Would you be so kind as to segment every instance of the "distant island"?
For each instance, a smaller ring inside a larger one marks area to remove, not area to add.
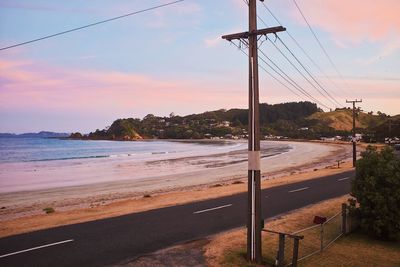
[[[134,118],[116,119],[112,125],[101,130],[98,129],[86,135],[77,132],[68,136],[73,139],[92,140],[120,140],[129,141],[147,139],[236,139],[247,138],[248,113],[247,109],[218,110],[184,116],[179,116],[172,113],[166,117],[162,117],[151,114],[146,115],[143,119]],[[311,102],[292,102],[272,105],[266,104],[260,104],[260,128],[263,139],[328,139],[349,140],[352,127],[352,110],[348,108],[337,109],[326,113]],[[400,136],[400,115],[394,116],[389,116],[381,112],[374,114],[370,112],[366,113],[357,109],[356,125],[358,136],[367,142],[383,142],[388,137]]]
[[[5,133],[0,133],[0,138],[65,138],[70,136],[70,133],[59,133],[47,131],[40,131],[42,132],[34,133],[25,133],[21,134]]]

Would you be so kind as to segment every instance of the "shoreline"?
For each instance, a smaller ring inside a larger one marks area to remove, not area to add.
[[[247,182],[246,172],[247,168],[247,161],[226,166],[190,171],[156,176],[130,180],[121,180],[74,186],[5,193],[0,194],[0,201],[5,208],[0,210],[0,221],[1,221],[43,213],[42,208],[52,207],[59,211],[66,211],[75,209],[88,208],[98,205],[104,205],[127,199],[138,198],[148,195],[153,195],[197,190],[226,183],[239,182]],[[262,167],[262,180],[269,180],[295,173],[310,171],[332,165],[338,160],[349,158],[349,148],[338,145],[327,144],[323,153],[319,151],[314,152],[315,156],[308,160],[303,159],[299,161],[296,157],[304,156],[303,150],[307,147],[307,143],[302,143],[300,147],[294,148],[288,152],[261,159]],[[186,163],[190,157],[180,158],[179,161]],[[118,164],[118,169],[124,169],[123,164]],[[130,172],[129,165],[123,172]],[[67,175],[74,175],[70,171]],[[210,160],[216,160],[213,156]]]
[[[204,183],[189,185],[179,185],[156,188],[151,186],[144,190],[135,192],[128,190],[133,183],[125,182],[110,183],[38,191],[1,194],[0,199],[3,204],[5,199],[12,205],[0,210],[0,220],[2,224],[0,231],[0,236],[5,236],[35,230],[117,216],[125,214],[159,208],[239,193],[247,191],[247,177],[245,173],[233,175],[226,173],[226,167],[220,167],[226,178],[211,181],[206,179]],[[334,166],[337,159],[343,160],[343,156],[349,156],[350,149],[341,145],[330,145],[336,148],[316,160],[295,166],[288,166],[268,172],[262,172],[262,188],[264,188],[315,178],[319,176],[350,170],[350,164],[346,163],[339,169]],[[47,207],[53,207],[57,212],[50,214],[44,214],[43,209]],[[290,157],[290,151],[287,155],[275,156],[275,160],[282,161],[282,157]],[[184,175],[191,175],[192,180],[198,178],[198,172]],[[159,182],[158,178],[143,182]],[[68,196],[72,191],[73,195]]]

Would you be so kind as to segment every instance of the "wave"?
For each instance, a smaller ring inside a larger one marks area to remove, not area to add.
[[[226,149],[230,150],[241,147],[247,147],[247,144],[245,143],[239,143],[237,144],[233,143],[233,144],[225,146],[218,147],[215,149],[220,150],[225,150],[223,149],[227,150]]]
[[[139,154],[131,153],[126,153],[124,154],[119,154],[103,155],[83,156],[76,156],[57,158],[47,158],[41,159],[23,160],[23,162],[35,162],[54,161],[72,160],[79,159],[88,159],[109,158],[114,158],[129,157],[134,156]],[[164,155],[172,153],[176,153],[176,151],[162,151],[158,152],[152,152],[140,153],[143,155]]]
[[[80,156],[70,157],[58,158],[54,158],[48,159],[50,158],[44,159],[40,159],[26,160],[23,162],[35,162],[52,161],[60,161],[65,160],[82,159],[100,158],[108,158],[112,156],[110,155],[97,155],[93,156]]]

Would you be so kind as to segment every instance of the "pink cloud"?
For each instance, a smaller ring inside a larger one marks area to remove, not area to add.
[[[218,82],[184,79],[164,78],[148,75],[110,71],[111,72],[63,69],[31,62],[17,62],[0,60],[0,105],[3,109],[12,110],[23,109],[82,113],[80,112],[123,113],[130,114],[139,113],[146,109],[156,113],[165,110],[181,113],[204,111],[209,109],[242,105],[246,104],[246,99],[234,94],[229,95],[228,91],[223,89],[223,81]],[[229,92],[238,92],[239,88],[229,88]],[[226,100],[228,96],[230,101],[228,106]]]
[[[371,0],[353,0],[349,1],[329,0],[308,0],[306,1],[298,1],[299,5],[312,25],[331,33],[334,39],[345,39],[353,43],[357,43],[365,40],[370,41],[379,41],[387,39],[400,34],[400,18],[399,14],[400,6],[400,1],[396,0],[383,0],[379,1]],[[304,23],[297,10],[293,6],[292,14],[300,23]]]
[[[162,77],[127,72],[68,69],[41,64],[31,61],[10,61],[0,60],[0,107],[4,110],[14,111],[25,110],[63,113],[79,117],[83,114],[95,114],[99,117],[139,116],[143,116],[148,113],[166,115],[173,111],[180,115],[222,108],[247,107],[247,84],[245,76],[236,80],[231,77],[242,77],[237,73],[227,73],[212,77],[191,78],[187,77]],[[370,110],[379,110],[392,114],[399,113],[396,102],[400,99],[399,82],[390,80],[372,79],[347,79],[355,96],[362,95],[365,102],[364,107]],[[270,79],[262,78],[260,85],[260,97],[262,102],[275,103],[301,100]],[[345,99],[340,99],[340,94],[333,92],[344,105]]]

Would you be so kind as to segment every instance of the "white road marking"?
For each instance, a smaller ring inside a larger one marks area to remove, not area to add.
[[[193,214],[197,214],[206,212],[220,209],[232,206],[232,204],[229,204],[225,205],[213,208],[202,210],[194,212],[193,213]]]
[[[341,181],[350,179],[352,177],[347,177],[339,179],[336,181]]]
[[[288,192],[288,193],[292,193],[302,191],[309,189],[309,187],[305,187],[303,188],[297,189],[289,191]]]
[[[54,243],[44,245],[31,248],[19,251],[6,254],[2,255],[0,255],[0,258],[2,258],[18,254],[31,251],[40,249],[48,247],[62,244],[75,241],[73,239],[69,239],[69,240],[62,241]]]

